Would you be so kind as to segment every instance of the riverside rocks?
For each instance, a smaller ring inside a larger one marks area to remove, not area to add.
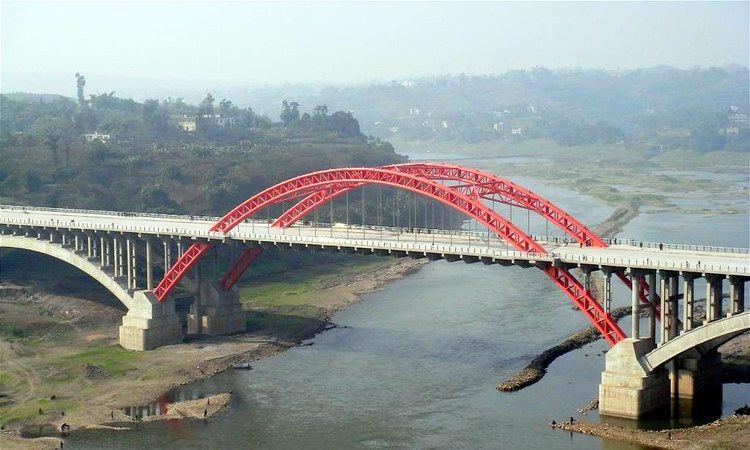
[[[560,344],[546,350],[535,358],[523,369],[512,376],[507,380],[497,385],[496,389],[503,392],[513,392],[524,388],[537,382],[544,376],[549,365],[557,358],[571,351],[582,347],[601,338],[601,336],[596,328],[592,326],[578,332],[562,341]],[[632,312],[630,307],[621,307],[612,311],[611,315],[616,320],[628,315]]]
[[[651,448],[688,450],[712,448],[726,450],[740,449],[745,450],[750,439],[750,416],[737,415],[723,419],[719,419],[709,424],[687,428],[667,429],[656,431],[635,429],[601,423],[594,423],[582,421],[576,421],[572,423],[566,420],[550,423],[551,427],[568,431],[610,439],[633,443]]]
[[[586,415],[589,411],[590,412],[594,410],[598,410],[599,406],[599,401],[598,399],[594,399],[582,408],[578,409],[578,413],[582,415]]]

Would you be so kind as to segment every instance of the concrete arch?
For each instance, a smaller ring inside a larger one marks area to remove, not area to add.
[[[677,337],[645,355],[640,359],[645,370],[650,373],[676,357],[692,350],[696,350],[703,354],[720,346],[733,338],[750,330],[750,311],[733,315],[696,328]]]
[[[30,251],[47,255],[71,265],[86,273],[102,285],[120,300],[129,311],[133,307],[133,299],[122,286],[119,285],[112,277],[97,266],[85,258],[55,243],[22,236],[2,235],[0,238],[0,248],[11,248]]]

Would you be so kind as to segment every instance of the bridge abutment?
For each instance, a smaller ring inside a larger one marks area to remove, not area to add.
[[[712,397],[721,399],[722,386],[721,379],[722,374],[721,363],[721,356],[719,352],[714,350],[704,355],[681,357],[676,359],[677,372],[678,376],[677,383],[677,390],[671,394],[676,397],[690,399],[702,399]]]
[[[123,318],[123,323],[119,329],[119,336],[120,344],[124,349],[142,351],[154,349],[161,346],[178,343],[182,341],[182,326],[175,309],[174,301],[159,302],[152,291],[145,291],[141,290],[134,293],[132,306]]]
[[[605,356],[605,370],[602,374],[602,379],[599,389],[599,409],[601,414],[611,416],[635,419],[668,408],[670,404],[670,381],[667,370],[662,369],[649,373],[640,364],[640,357],[654,349],[651,339],[636,339],[628,338],[618,342]]]
[[[188,334],[223,335],[246,331],[246,316],[235,290],[226,291],[217,282],[199,282],[196,302],[195,306],[188,315]]]

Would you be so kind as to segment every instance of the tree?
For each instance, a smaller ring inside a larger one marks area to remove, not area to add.
[[[84,89],[86,82],[85,78],[84,76],[79,74],[80,73],[76,73],[75,76],[77,80],[77,94],[78,102],[81,106],[85,104],[84,93]]]
[[[293,102],[289,103],[286,99],[282,103],[282,111],[280,117],[282,122],[286,125],[293,125],[300,121],[299,104],[298,102]]]
[[[201,103],[199,109],[199,114],[207,114],[214,115],[214,108],[213,104],[215,100],[213,96],[208,92],[206,97]]]

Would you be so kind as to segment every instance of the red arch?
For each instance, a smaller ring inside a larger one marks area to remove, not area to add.
[[[531,210],[546,218],[571,237],[587,246],[606,247],[606,243],[593,232],[575,218],[553,203],[525,188],[495,175],[470,168],[445,164],[429,163],[408,163],[394,165],[382,166],[382,168],[415,175],[432,180],[458,181],[462,184],[451,187],[455,190],[476,198],[482,198]],[[341,195],[347,191],[361,186],[353,183],[347,186],[342,186],[339,191],[324,190],[311,194],[274,221],[274,226],[288,226],[326,202]]]
[[[427,196],[450,206],[483,224],[521,251],[545,253],[544,248],[514,225],[485,206],[477,195],[471,196],[422,177],[396,170],[380,168],[346,168],[328,170],[305,175],[282,182],[250,198],[230,211],[212,227],[211,231],[229,232],[245,219],[261,209],[285,199],[301,194],[327,190],[336,191],[354,184],[380,184],[404,189]],[[571,299],[602,334],[607,341],[613,344],[626,336],[595,299],[567,270],[548,265],[542,269]],[[153,292],[161,302],[185,274],[206,252],[211,245],[201,243],[192,245],[166,274]]]
[[[551,222],[570,237],[586,246],[607,247],[607,243],[583,224],[561,208],[546,199],[511,181],[486,172],[460,166],[428,162],[426,163],[411,163],[382,166],[387,169],[407,173],[434,180],[455,181],[461,183],[451,188],[470,196],[507,204],[534,211]],[[273,226],[289,226],[315,209],[353,189],[358,188],[361,184],[353,183],[347,186],[342,185],[339,190],[325,189],[311,194],[301,200],[274,221]],[[641,280],[639,294],[642,303],[650,303],[648,297],[649,287],[646,281]],[[629,276],[617,271],[616,276],[631,290],[632,286]],[[658,312],[658,295],[656,300]]]

